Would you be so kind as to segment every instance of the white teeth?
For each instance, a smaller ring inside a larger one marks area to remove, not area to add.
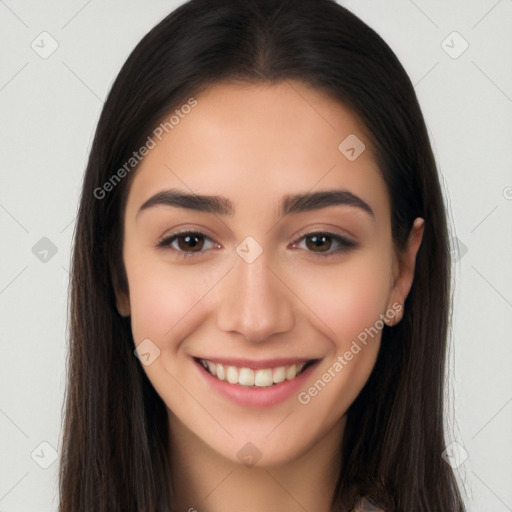
[[[223,380],[233,384],[237,384],[248,387],[269,387],[275,384],[279,384],[285,380],[291,380],[297,376],[303,369],[307,362],[272,368],[262,369],[238,368],[234,366],[225,366],[221,364],[202,359],[200,361],[204,368],[208,370],[210,374],[217,377],[219,380]]]
[[[272,370],[270,369],[257,369],[254,380],[254,385],[260,387],[267,387],[273,385]]]
[[[212,362],[211,361],[207,361],[207,366],[211,374],[212,373],[215,377],[216,373],[216,365]]]
[[[248,368],[241,368],[239,372],[238,379],[238,383],[245,386],[251,386],[255,385],[255,375],[253,370]],[[257,382],[256,385],[258,385]]]
[[[276,383],[280,383],[284,381],[285,379],[285,368],[283,367],[277,367],[279,368],[275,368],[272,370],[273,376],[273,382]]]
[[[285,375],[287,380],[292,380],[296,375],[296,369],[295,365],[293,365],[286,368],[286,370]]]
[[[222,364],[216,364],[215,367],[215,374],[213,371],[212,374],[213,374],[220,380],[225,380],[226,374],[225,375],[225,370]]]
[[[303,370],[307,363],[308,362],[302,362],[297,365],[297,374],[299,374]]]
[[[234,384],[238,383],[238,369],[233,366],[228,366],[226,370],[226,379],[229,383]]]

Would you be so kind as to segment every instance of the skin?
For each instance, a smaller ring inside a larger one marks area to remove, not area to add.
[[[168,408],[170,426],[172,483],[178,510],[218,511],[305,510],[328,511],[339,470],[339,447],[345,423],[345,413],[366,382],[374,366],[380,345],[380,330],[306,406],[298,402],[296,393],[282,403],[260,408],[239,405],[220,395],[198,376],[192,356],[242,357],[256,359],[294,356],[321,360],[301,390],[306,390],[344,354],[362,331],[374,324],[394,304],[403,304],[412,283],[415,259],[423,233],[423,219],[416,219],[403,255],[392,249],[390,198],[361,123],[350,110],[317,91],[297,82],[284,82],[276,85],[216,84],[196,97],[198,104],[142,161],[130,187],[125,214],[123,258],[129,285],[129,296],[116,293],[119,313],[130,317],[135,345],[148,338],[160,349],[160,356],[143,369]],[[339,205],[278,217],[278,203],[284,194],[346,189],[364,200],[374,212],[374,217],[354,206]],[[230,216],[160,205],[138,211],[143,203],[155,193],[172,188],[200,194],[224,196],[232,201],[235,212]],[[203,251],[181,259],[178,254],[187,244],[156,248],[157,241],[178,229],[205,233]],[[296,235],[330,231],[355,241],[357,247],[334,253],[338,243],[331,239],[331,256],[316,256],[319,250]],[[349,161],[337,147],[351,133],[366,143],[366,149],[355,161]],[[247,236],[251,235],[264,250],[250,265],[234,250]],[[236,454],[249,440],[263,455],[254,467],[245,467]],[[400,321],[402,309],[389,324]]]

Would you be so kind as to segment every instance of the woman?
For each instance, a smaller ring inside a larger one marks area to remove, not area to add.
[[[70,358],[60,476],[61,510],[155,511],[176,510],[454,511],[464,510],[453,472],[444,459],[443,386],[449,303],[449,253],[445,212],[435,164],[421,111],[409,78],[388,45],[358,18],[331,0],[227,1],[191,0],[174,11],[146,35],[131,54],[112,87],[99,122],[85,176],[75,236],[72,282]]]

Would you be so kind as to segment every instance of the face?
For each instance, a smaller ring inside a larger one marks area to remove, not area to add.
[[[118,312],[130,316],[134,341],[151,354],[142,368],[168,408],[171,431],[235,462],[261,454],[260,464],[271,466],[291,462],[321,443],[333,431],[339,432],[345,414],[371,374],[379,350],[383,319],[400,318],[402,305],[411,285],[414,260],[421,238],[421,226],[415,224],[407,251],[399,256],[392,249],[390,199],[360,122],[347,108],[299,82],[271,85],[217,84],[196,97],[197,105],[160,137],[142,161],[130,186],[125,213],[123,255],[130,295],[117,295]]]

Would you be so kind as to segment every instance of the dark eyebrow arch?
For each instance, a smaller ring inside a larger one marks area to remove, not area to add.
[[[285,195],[279,207],[279,216],[283,217],[290,214],[314,210],[337,205],[356,207],[375,217],[373,210],[366,202],[359,197],[346,190],[329,190],[310,193]],[[137,217],[141,211],[157,205],[162,205],[222,215],[233,215],[234,211],[233,203],[228,199],[222,196],[201,195],[193,193],[186,193],[177,189],[171,189],[157,193],[144,202],[137,213]]]

